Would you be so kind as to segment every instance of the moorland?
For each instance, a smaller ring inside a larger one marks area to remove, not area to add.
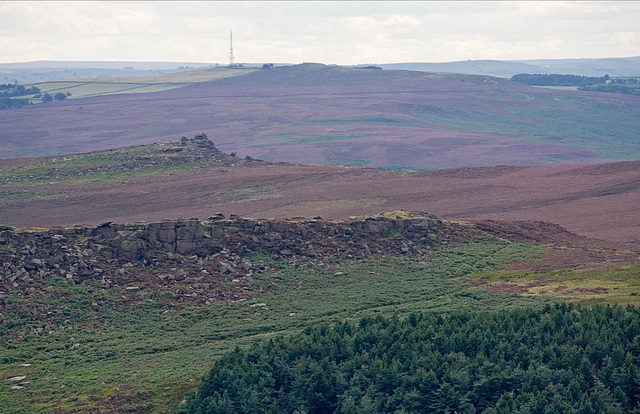
[[[0,112],[0,158],[67,154],[170,141],[208,131],[210,137],[222,151],[272,161],[284,161],[292,163],[354,165],[397,170],[502,165],[542,165],[640,159],[640,150],[635,139],[640,96],[532,87],[501,78],[454,74],[357,69],[315,64],[303,64],[266,70],[232,69],[234,76],[229,76],[229,68],[215,68],[176,74],[173,82],[191,77],[202,80],[204,75],[218,78],[204,82],[194,82],[180,88],[149,93],[131,93],[83,98],[26,107],[22,111]],[[47,86],[61,92],[74,92],[58,85]],[[104,89],[104,82],[91,83],[91,88]],[[46,85],[36,84],[44,93]],[[68,84],[72,87],[86,88],[77,84]],[[167,84],[156,80],[159,87]],[[153,88],[151,84],[135,84]]]
[[[203,82],[203,72],[192,73],[193,84],[157,92],[87,96],[0,112],[3,121],[0,174],[0,411],[9,413],[218,412],[448,412],[544,412],[545,408],[574,412],[634,412],[640,402],[634,387],[640,362],[637,308],[639,304],[638,147],[635,118],[640,98],[626,95],[537,88],[491,77],[346,68],[309,65],[247,71]],[[91,82],[84,82],[84,93],[91,94]]]
[[[640,235],[638,204],[640,200],[640,161],[552,166],[501,166],[423,171],[389,171],[357,167],[305,165],[269,162],[224,154],[216,148],[204,151],[196,146],[181,146],[180,142],[147,145],[86,154],[15,160],[0,160],[0,203],[3,224],[24,227],[67,225],[97,225],[107,221],[126,222],[174,219],[181,217],[207,217],[216,212],[262,218],[284,218],[298,216],[345,219],[351,216],[404,209],[430,212],[447,219],[489,219],[536,220],[557,223],[580,235],[615,241],[639,241]],[[170,152],[177,147],[181,152]]]

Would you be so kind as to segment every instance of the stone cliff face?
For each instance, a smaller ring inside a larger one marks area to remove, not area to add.
[[[321,239],[335,239],[354,244],[353,249],[361,250],[364,243],[398,233],[412,243],[418,242],[428,244],[437,242],[444,226],[442,221],[431,215],[404,219],[400,218],[370,217],[366,219],[343,222],[334,222],[315,219],[294,221],[269,221],[234,217],[228,220],[220,214],[203,221],[196,219],[184,219],[146,224],[120,225],[107,224],[85,231],[91,245],[108,245],[116,258],[123,257],[129,260],[139,260],[159,251],[189,255],[206,255],[220,248],[220,244],[239,238],[243,240],[245,248],[267,251],[274,255],[314,257],[315,253],[308,247],[312,242],[321,243]],[[365,249],[360,252],[366,256]]]
[[[171,292],[174,302],[187,301],[202,304],[213,301],[242,299],[254,288],[251,274],[273,271],[263,264],[252,263],[251,257],[257,253],[278,260],[287,259],[291,265],[330,268],[339,260],[358,260],[386,255],[420,255],[426,246],[440,242],[448,237],[449,225],[432,215],[417,213],[405,218],[370,217],[343,221],[330,221],[321,219],[277,220],[258,220],[218,214],[206,220],[184,219],[155,223],[121,224],[106,223],[97,227],[57,228],[37,231],[0,227],[0,304],[11,309],[10,293],[25,297],[45,292],[50,279],[64,279],[70,285],[86,285],[94,288],[119,288],[124,293],[134,293],[146,287]],[[234,289],[222,288],[225,282],[233,281]],[[39,311],[31,309],[37,317]]]
[[[252,252],[262,252],[276,259],[289,258],[296,260],[315,259],[327,256],[340,257],[344,259],[359,259],[387,254],[420,254],[420,246],[441,242],[447,224],[430,214],[415,214],[409,218],[371,217],[338,222],[319,219],[283,220],[258,220],[233,216],[227,219],[220,213],[206,220],[182,219],[157,223],[119,224],[106,223],[97,227],[62,228],[34,231],[28,231],[0,226],[0,285],[8,288],[17,287],[20,282],[48,278],[54,275],[62,275],[72,281],[81,282],[82,277],[107,277],[102,269],[140,261],[144,263],[161,260],[168,255],[207,257],[220,256],[220,260],[228,259],[230,254],[237,258],[249,256]],[[220,267],[224,270],[235,269],[233,262],[228,268]]]

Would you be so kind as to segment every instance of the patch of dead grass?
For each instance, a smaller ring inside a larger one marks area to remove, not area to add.
[[[511,270],[467,275],[466,278],[471,286],[486,289],[495,293],[517,293],[523,295],[535,296],[542,295],[558,297],[568,301],[575,302],[589,306],[597,303],[612,304],[627,304],[640,305],[640,265],[635,264],[606,268],[582,269],[562,269],[544,272],[524,271],[515,271]]]

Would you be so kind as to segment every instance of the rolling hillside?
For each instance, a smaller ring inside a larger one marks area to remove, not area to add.
[[[493,77],[346,68],[313,64],[304,64],[256,71],[243,76],[196,83],[182,88],[144,94],[132,93],[71,100],[0,113],[0,158],[6,158],[75,153],[166,141],[206,131],[222,150],[272,161],[284,161],[296,163],[357,165],[390,169],[431,169],[455,167],[502,165],[544,165],[640,159],[640,144],[637,137],[637,120],[640,110],[640,97],[534,88]]]
[[[521,167],[508,166],[418,171],[387,171],[357,167],[273,163],[223,153],[203,135],[171,142],[76,155],[0,160],[0,412],[27,414],[116,413],[171,413],[199,384],[214,362],[232,350],[295,335],[316,325],[380,316],[404,319],[416,314],[500,312],[513,309],[541,309],[564,301],[579,304],[640,304],[639,265],[639,229],[639,161],[581,165]]]
[[[618,76],[635,76],[640,75],[640,57],[620,58],[572,59],[541,59],[505,61],[493,60],[472,60],[452,62],[432,63],[422,62],[387,64],[379,65],[386,69],[395,69],[431,72],[450,72],[511,78],[511,76],[522,73],[537,74],[568,74],[584,76],[603,76],[607,74],[613,77]]]
[[[135,147],[91,154],[28,160],[0,160],[0,224],[18,226],[36,226],[98,224],[108,221],[126,222],[174,219],[181,217],[207,217],[216,212],[261,218],[321,215],[333,219],[343,219],[352,215],[371,214],[402,209],[430,212],[449,219],[498,219],[551,221],[581,235],[616,241],[640,241],[640,161],[579,165],[520,167],[505,166],[414,172],[399,172],[344,166],[311,166],[266,162],[222,155],[188,147],[179,152],[167,152],[181,143],[167,143],[144,147]]]
[[[374,321],[426,321],[420,332],[427,334],[435,324],[444,328],[432,343],[456,343],[448,361],[472,359],[479,364],[456,363],[434,383],[438,398],[416,406],[417,398],[431,395],[428,387],[374,395],[366,381],[367,363],[357,362],[353,376],[366,392],[343,402],[342,412],[389,403],[389,412],[414,406],[413,412],[454,410],[476,412],[497,402],[496,377],[490,370],[517,354],[500,378],[518,406],[531,407],[525,388],[535,391],[541,413],[553,393],[602,411],[640,406],[636,379],[640,364],[638,312],[618,307],[581,311],[596,304],[640,306],[640,143],[638,132],[639,97],[534,88],[493,77],[349,68],[306,64],[265,70],[204,69],[155,78],[90,79],[41,84],[43,91],[72,90],[71,99],[0,112],[0,414],[165,413],[189,412],[189,393],[198,391],[205,411],[229,398],[209,399],[206,373],[228,361],[229,352],[259,344],[302,344],[299,334],[328,332],[338,323],[363,328]],[[527,339],[540,338],[538,356],[519,337],[511,343],[483,340],[483,350],[475,349],[478,332],[515,333],[511,328],[473,328],[474,333],[454,332],[442,323],[445,314],[466,330],[472,320],[525,320],[540,333],[526,333]],[[578,341],[565,347],[577,352],[568,360],[546,341],[549,335]],[[323,375],[309,375],[305,367],[328,373],[305,356],[294,364],[307,384]],[[247,412],[261,411],[265,400],[248,384]],[[384,356],[390,372],[377,378],[411,377],[392,367],[408,361]],[[445,363],[423,363],[406,371],[419,380],[428,369]],[[389,343],[404,354],[410,342],[394,335]],[[578,376],[595,380],[581,389],[571,385]],[[591,314],[604,322],[583,333]],[[467,393],[466,400],[456,399],[454,387]],[[436,355],[421,348],[415,355]],[[476,386],[481,400],[471,398]],[[607,337],[607,347],[595,346]],[[222,373],[223,384],[233,377]]]

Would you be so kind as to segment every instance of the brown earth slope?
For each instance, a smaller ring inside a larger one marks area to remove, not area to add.
[[[167,175],[141,177],[99,184],[48,183],[28,186],[13,185],[0,187],[0,225],[35,226],[97,224],[108,221],[120,222],[153,221],[167,218],[194,217],[205,218],[218,211],[257,218],[307,216],[321,215],[327,218],[339,218],[401,209],[432,212],[442,218],[461,219],[541,220],[559,224],[578,234],[614,241],[639,241],[640,235],[640,161],[599,164],[534,167],[510,167],[506,166],[442,170],[429,172],[393,172],[353,167],[331,166],[308,166],[251,161],[241,164],[212,165]],[[45,194],[40,197],[20,197],[21,191],[30,194]],[[0,162],[0,169],[16,162]]]

